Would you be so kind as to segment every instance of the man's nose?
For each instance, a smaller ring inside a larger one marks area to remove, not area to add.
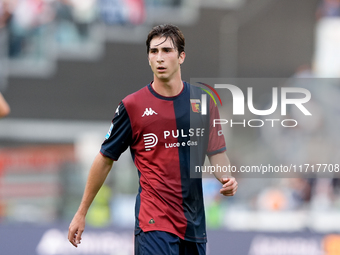
[[[157,62],[163,62],[164,60],[163,53],[161,52],[160,51],[157,55]]]

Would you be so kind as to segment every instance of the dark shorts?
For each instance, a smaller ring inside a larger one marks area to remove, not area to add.
[[[177,236],[173,234],[167,232],[159,231],[155,231],[145,232],[141,231],[139,234],[135,235],[135,255],[206,255],[206,243],[199,243],[187,241],[181,239]]]

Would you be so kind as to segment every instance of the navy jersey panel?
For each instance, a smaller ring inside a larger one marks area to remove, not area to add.
[[[191,99],[199,100],[203,91],[196,87],[185,84],[188,88],[189,93],[185,93],[182,97],[174,100],[174,105],[178,135],[178,142],[182,145],[178,147],[181,176],[183,203],[183,208],[185,216],[189,223],[185,233],[185,239],[190,241],[201,242],[206,242],[205,219],[202,185],[202,181],[201,176],[193,176],[195,165],[202,166],[204,162],[208,143],[208,139],[206,139],[209,132],[209,115],[207,116],[201,115],[201,111],[195,112],[192,110]]]
[[[206,243],[205,219],[201,178],[192,178],[191,173],[198,166],[203,166],[206,154],[214,154],[225,150],[225,142],[221,130],[221,126],[212,127],[212,119],[218,116],[218,110],[211,100],[207,100],[207,115],[202,115],[200,111],[200,98],[206,92],[185,82],[181,94],[174,97],[164,97],[156,93],[150,84],[138,91],[126,97],[119,108],[119,113],[122,120],[114,124],[111,132],[103,144],[101,153],[115,159],[129,145],[132,153],[134,162],[138,170],[140,186],[136,200],[136,233],[152,231],[163,231],[172,233],[185,240],[195,242]],[[119,125],[123,125],[122,129]]]
[[[128,147],[131,143],[132,137],[132,133],[130,121],[129,117],[126,111],[123,103],[120,103],[117,108],[109,130],[102,145],[100,150],[101,154],[114,160],[118,160],[120,156]]]

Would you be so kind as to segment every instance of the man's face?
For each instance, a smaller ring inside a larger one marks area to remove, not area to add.
[[[160,79],[162,81],[167,82],[171,80],[174,76],[180,72],[180,65],[184,62],[185,54],[184,52],[178,55],[178,51],[173,44],[171,39],[169,37],[166,41],[164,37],[156,37],[151,40],[150,45],[150,49],[148,55],[149,63],[154,74],[156,78]]]

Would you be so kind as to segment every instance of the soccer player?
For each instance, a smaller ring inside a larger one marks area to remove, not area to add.
[[[4,117],[10,113],[10,108],[8,104],[0,92],[0,118]]]
[[[80,243],[85,224],[85,216],[95,196],[105,180],[113,164],[129,146],[139,175],[139,191],[136,199],[135,214],[135,254],[159,255],[196,254],[201,255],[206,253],[206,235],[202,188],[202,178],[195,178],[195,166],[202,166],[207,154],[212,165],[226,166],[230,164],[226,152],[225,142],[220,125],[213,126],[213,119],[219,118],[218,110],[212,100],[207,100],[207,114],[201,114],[199,98],[206,92],[181,80],[181,65],[185,59],[185,40],[183,34],[175,25],[161,25],[153,28],[150,32],[146,41],[149,64],[154,74],[153,82],[123,99],[117,108],[108,133],[102,146],[91,167],[81,203],[69,227],[68,239],[76,247]],[[237,189],[237,181],[232,177],[216,176],[221,183],[220,193],[225,196],[233,196]]]

